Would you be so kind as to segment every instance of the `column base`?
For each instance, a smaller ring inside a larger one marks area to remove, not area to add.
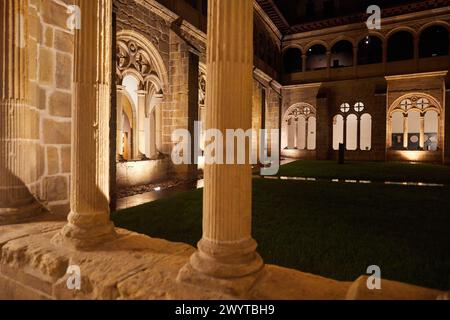
[[[242,242],[234,244],[224,243],[226,244],[216,243],[204,239],[199,242],[199,250],[191,257],[189,262],[180,271],[177,278],[177,281],[211,290],[240,298],[245,298],[253,287],[264,273],[264,264],[262,259],[256,251],[256,242],[252,239]]]
[[[109,214],[103,213],[83,214],[84,215],[73,213],[69,214],[68,223],[53,237],[52,242],[56,245],[70,247],[76,250],[87,250],[103,243],[115,240],[117,236],[114,225],[109,219]]]
[[[0,225],[16,224],[27,220],[37,216],[44,211],[42,207],[38,202],[34,202],[28,205],[16,208],[0,208]]]

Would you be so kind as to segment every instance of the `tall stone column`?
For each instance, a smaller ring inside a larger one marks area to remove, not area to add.
[[[136,159],[141,159],[145,156],[146,148],[146,144],[147,138],[145,130],[146,112],[147,95],[147,91],[143,90],[138,90],[137,93],[138,96],[137,117],[136,121],[137,125],[137,140],[135,152],[134,157]]]
[[[121,85],[116,85],[117,91],[116,97],[117,107],[117,125],[116,146],[117,160],[119,161],[122,159],[123,155],[123,142],[122,138],[123,132],[123,104],[122,106],[124,95],[125,87]]]
[[[109,126],[111,107],[112,31],[112,0],[76,0],[75,4],[81,9],[81,28],[75,32],[74,87],[72,136],[71,189],[70,197],[71,209],[68,219],[68,223],[54,239],[55,243],[74,247],[80,249],[98,244],[113,239],[115,235],[114,227],[109,218],[109,168],[110,164],[109,139]]]
[[[303,54],[302,57],[302,72],[306,72],[307,57],[306,54]]]
[[[38,180],[37,169],[39,165],[39,114],[30,107],[28,84],[28,52],[27,48],[28,30],[28,0],[1,0],[0,5],[0,224],[12,223],[35,215],[41,211],[40,206],[28,190],[27,185]]]
[[[424,150],[425,146],[425,115],[426,114],[422,113],[420,115],[420,134],[419,147],[422,149],[420,150]]]
[[[409,136],[408,119],[408,114],[404,114],[403,132],[404,137],[403,138],[403,146],[406,151],[408,149],[409,141]]]
[[[205,183],[203,205],[203,236],[198,245],[198,250],[191,258],[189,263],[180,271],[179,280],[237,296],[244,296],[257,280],[263,269],[263,261],[256,251],[257,244],[251,237],[252,205],[252,176],[248,150],[247,165],[222,164],[205,165]],[[253,0],[209,0],[207,43],[207,92],[206,129],[215,128],[225,133],[227,129],[239,129],[247,130],[252,128],[252,79],[253,57]]]

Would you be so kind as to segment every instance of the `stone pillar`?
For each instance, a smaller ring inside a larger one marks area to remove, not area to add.
[[[420,135],[419,146],[421,150],[424,150],[425,146],[425,115],[426,114],[422,113],[420,115]]]
[[[408,119],[408,114],[404,114],[403,132],[404,132],[403,142],[403,146],[406,151],[408,149],[409,137]]]
[[[361,116],[359,115],[357,115],[357,150],[361,150]]]
[[[332,60],[331,62],[332,55],[331,51],[327,51],[326,53],[327,67],[327,77],[330,78],[331,76],[331,66]]]
[[[190,261],[180,272],[178,280],[236,296],[244,297],[259,277],[263,269],[263,261],[256,251],[257,244],[251,237],[252,183],[251,163],[243,165],[229,165],[221,164],[205,165],[205,183],[203,205],[203,237],[198,245],[198,251],[191,257]],[[225,133],[226,129],[240,129],[247,130],[252,128],[252,113],[253,25],[253,0],[209,0],[207,43],[207,90],[206,129],[215,128]]]
[[[304,53],[302,56],[302,72],[306,72],[307,57]]]
[[[191,154],[191,163],[188,167],[187,180],[197,180],[198,165],[196,163],[198,162],[197,155],[197,150],[199,149],[198,140],[195,139],[195,123],[199,118],[199,59],[198,55],[193,52],[189,51],[188,56],[189,56],[188,69],[188,130],[192,137],[190,146],[192,151]]]
[[[137,126],[136,131],[137,129],[137,140],[136,147],[134,151],[135,152],[134,157],[136,159],[141,159],[145,156],[146,148],[146,144],[147,138],[145,133],[146,109],[147,95],[147,91],[143,90],[138,90],[137,93],[138,97],[137,116],[136,122]]]
[[[78,5],[81,11],[81,28],[75,32],[74,86],[72,137],[71,188],[70,198],[71,210],[68,219],[68,223],[54,239],[55,244],[73,247],[80,249],[98,244],[115,238],[114,227],[109,218],[109,127],[111,103],[111,73],[112,65],[111,61],[112,19],[112,0],[76,0],[74,5]]]
[[[305,150],[308,150],[308,145],[309,129],[309,119],[310,119],[309,117],[305,117]]]
[[[0,150],[0,224],[14,223],[20,220],[34,216],[40,212],[41,208],[29,191],[27,185],[38,180],[39,156],[39,114],[30,107],[28,80],[28,50],[27,46],[28,32],[28,0],[1,0],[0,5]]]
[[[125,87],[121,85],[117,85],[116,87],[117,89],[117,93],[116,97],[117,101],[117,127],[116,146],[117,160],[120,161],[123,157],[122,147],[123,141],[122,135],[123,133],[123,100]]]

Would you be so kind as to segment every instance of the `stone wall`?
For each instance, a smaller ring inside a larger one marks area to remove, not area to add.
[[[322,159],[337,159],[337,152],[332,149],[333,133],[333,117],[340,113],[340,107],[343,102],[349,103],[352,107],[357,102],[363,102],[365,106],[364,111],[360,114],[369,113],[372,117],[372,147],[370,151],[346,151],[346,158],[350,160],[370,160],[381,161],[385,159],[386,135],[386,98],[383,92],[379,93],[380,88],[385,88],[387,82],[382,78],[375,78],[362,81],[344,81],[314,84],[309,84],[283,87],[283,117],[291,105],[302,102],[310,104],[316,108],[317,118],[317,133],[316,150],[302,152],[296,157],[309,159],[313,158]],[[287,156],[292,156],[292,152],[282,151]]]
[[[70,165],[72,78],[73,50],[73,34],[67,27],[67,21],[68,17],[66,1],[56,0],[30,0],[29,17],[30,39],[29,39],[31,95],[32,102],[39,111],[40,123],[39,133],[43,153],[42,157],[44,169],[35,195],[52,213],[61,214],[67,214],[69,210],[69,198],[68,194],[70,174]]]

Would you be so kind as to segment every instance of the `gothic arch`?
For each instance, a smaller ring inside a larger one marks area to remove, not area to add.
[[[169,86],[167,70],[163,60],[156,47],[147,39],[143,35],[131,30],[124,30],[117,33],[118,67],[118,75],[122,76],[124,72],[129,72],[129,69],[137,70],[141,75],[140,79],[143,81],[142,88],[145,89],[146,82],[149,81],[152,83],[162,91],[167,92]]]
[[[442,114],[442,109],[441,105],[438,100],[434,97],[428,94],[424,93],[414,92],[416,93],[412,93],[406,94],[396,99],[391,105],[389,109],[388,115],[391,116],[393,112],[398,112],[407,113],[411,111],[425,112],[433,110],[438,112],[438,116]],[[429,102],[429,106],[425,108],[420,108],[415,104],[410,108],[408,110],[404,110],[401,105],[402,101],[404,101],[408,99],[414,102],[422,98],[426,98]]]

